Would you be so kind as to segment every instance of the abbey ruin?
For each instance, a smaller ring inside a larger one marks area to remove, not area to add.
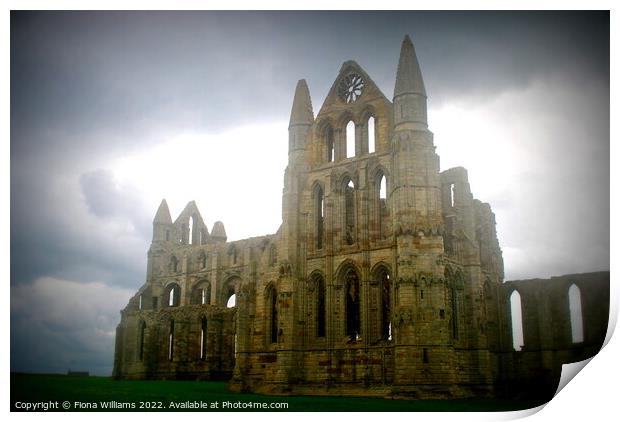
[[[401,48],[392,100],[388,99],[355,61],[345,61],[316,117],[305,80],[297,83],[289,124],[288,164],[284,174],[281,227],[275,234],[228,242],[223,222],[217,222],[209,232],[194,202],[190,202],[174,222],[164,199],[154,218],[152,243],[149,250],[146,282],[124,308],[117,331],[114,376],[121,379],[225,379],[233,390],[277,394],[322,394],[417,398],[444,398],[507,395],[534,391],[555,392],[562,364],[592,357],[600,348],[606,333],[609,302],[609,272],[504,283],[503,260],[490,205],[473,198],[466,169],[459,167],[441,171],[431,132],[427,125],[427,94],[413,44],[406,36]],[[523,347],[514,347],[510,300],[516,293],[520,297],[523,316]],[[578,289],[583,326],[581,338],[575,338],[568,301],[570,289]]]

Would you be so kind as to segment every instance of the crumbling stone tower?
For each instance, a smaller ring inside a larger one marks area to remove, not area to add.
[[[282,394],[320,394],[396,396],[414,398],[448,398],[509,393],[518,382],[526,392],[541,384],[541,373],[551,394],[563,363],[587,358],[603,344],[606,310],[609,300],[603,273],[546,282],[543,290],[535,283],[503,283],[503,260],[495,229],[495,217],[489,205],[473,199],[465,168],[457,167],[441,172],[427,117],[427,98],[422,74],[411,39],[405,37],[401,49],[391,102],[355,61],[345,61],[315,118],[307,82],[300,80],[296,87],[289,124],[288,163],[284,176],[281,226],[276,234],[228,242],[223,223],[217,222],[209,233],[195,203],[191,201],[173,223],[164,199],[153,220],[153,239],[148,254],[147,280],[122,312],[117,332],[114,375],[118,378],[170,378],[229,379],[232,390]],[[571,342],[567,292],[572,283],[582,290],[586,330],[583,343]],[[524,294],[524,349],[513,349],[509,298],[515,291]],[[549,334],[541,329],[561,326],[560,332]],[[553,292],[553,297],[541,297],[537,289]]]

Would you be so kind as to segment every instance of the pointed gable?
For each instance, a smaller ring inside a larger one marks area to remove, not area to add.
[[[343,63],[337,77],[332,85],[324,102],[317,116],[317,120],[327,114],[341,110],[343,111],[348,109],[354,112],[362,108],[368,104],[379,101],[385,103],[391,103],[370,77],[355,61],[350,60]]]
[[[175,225],[182,224],[186,223],[189,219],[191,217],[195,218],[195,222],[199,223],[201,226],[205,226],[205,231],[206,229],[203,219],[199,211],[195,201],[191,200],[186,206],[174,223]]]

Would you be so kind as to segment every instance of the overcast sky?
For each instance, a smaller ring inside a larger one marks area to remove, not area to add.
[[[12,371],[61,372],[72,369],[110,375],[112,369],[115,325],[130,296],[144,283],[152,220],[161,198],[167,198],[174,220],[188,201],[195,200],[208,226],[222,219],[230,240],[276,232],[281,220],[281,191],[287,156],[287,127],[296,81],[306,78],[316,114],[343,61],[355,59],[391,100],[401,40],[408,33],[414,42],[429,97],[429,127],[434,133],[442,170],[456,166],[467,167],[474,197],[491,204],[496,214],[499,240],[504,253],[506,279],[532,278],[609,269],[609,13],[392,12],[388,13],[332,12],[328,13],[238,12],[13,12],[11,18],[11,367]]]

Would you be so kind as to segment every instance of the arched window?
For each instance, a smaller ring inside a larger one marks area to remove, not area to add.
[[[194,222],[194,218],[191,216],[190,215],[188,226],[188,242],[186,242],[190,245],[193,244],[193,234]]]
[[[145,336],[146,324],[143,320],[140,324],[139,333],[139,360],[142,361],[144,356],[144,350]]]
[[[211,284],[207,281],[202,281],[193,288],[191,298],[191,305],[205,305],[210,303],[211,291]]]
[[[170,320],[169,334],[168,357],[169,361],[173,361],[174,343],[174,320]]]
[[[511,316],[512,328],[513,346],[514,350],[519,351],[523,348],[524,344],[524,340],[522,320],[522,306],[521,299],[520,295],[518,291],[514,290],[510,296],[510,302]]]
[[[315,310],[316,320],[316,337],[325,337],[326,333],[326,319],[325,296],[326,295],[325,288],[325,283],[323,277],[319,274],[315,274],[312,278],[314,285],[314,289],[316,296],[316,306]]]
[[[389,211],[387,203],[387,184],[385,175],[380,171],[375,178],[375,185],[374,202],[377,221],[375,226],[378,233],[378,236],[381,240],[387,236],[389,229]]]
[[[581,298],[580,290],[578,286],[573,283],[568,290],[569,306],[571,327],[572,343],[579,343],[584,341],[583,322]]]
[[[222,288],[219,294],[219,298],[218,302],[221,306],[225,306],[228,308],[232,308],[236,306],[236,292],[240,282],[239,278],[231,278],[226,281],[222,286]]]
[[[355,240],[355,206],[354,183],[349,179],[347,179],[344,184],[344,240],[347,245],[352,245]]]
[[[268,292],[267,298],[269,313],[268,311],[269,319],[268,323],[269,325],[268,331],[269,333],[269,343],[277,343],[278,339],[278,312],[277,303],[278,299],[277,290],[272,286]]]
[[[319,250],[323,248],[324,228],[324,196],[323,189],[318,184],[315,190],[315,223],[316,249]]]
[[[370,153],[374,153],[375,151],[376,146],[375,125],[375,118],[371,116],[368,120],[367,122],[368,134],[368,152]]]
[[[334,148],[335,144],[334,139],[334,134],[333,129],[329,126],[328,126],[325,131],[325,136],[326,154],[327,152],[326,158],[327,162],[333,162],[334,160]]]
[[[353,121],[349,121],[346,126],[346,158],[355,157],[355,124]]]
[[[392,337],[391,310],[391,286],[390,275],[387,269],[382,266],[377,271],[375,276],[379,283],[381,291],[381,339],[391,341]]]
[[[142,310],[143,308],[143,296],[141,293],[139,296],[139,310]]]
[[[200,343],[200,356],[201,360],[206,360],[207,356],[207,320],[204,316],[201,320]]]
[[[352,342],[357,341],[360,337],[361,333],[360,314],[360,281],[358,275],[354,268],[348,268],[344,274],[345,296],[346,294],[345,302],[346,334]]]
[[[164,297],[164,303],[166,303],[168,307],[177,307],[180,303],[181,289],[177,283],[171,283],[166,287]]]

